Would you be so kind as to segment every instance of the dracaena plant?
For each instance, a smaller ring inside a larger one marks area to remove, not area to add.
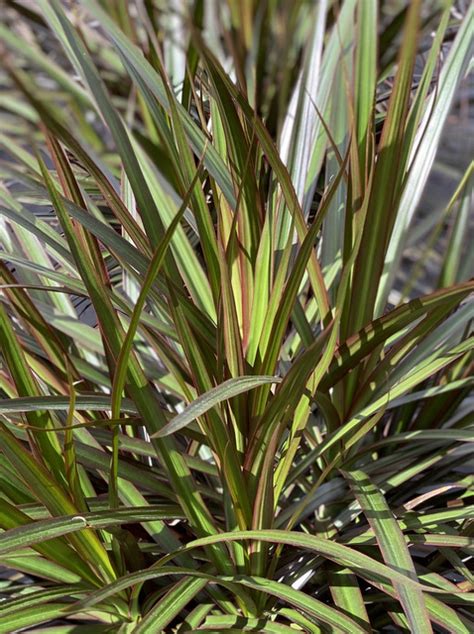
[[[1,26],[0,291],[0,565],[11,574],[1,583],[0,633],[45,626],[48,632],[384,632],[473,632],[469,611],[474,580],[468,564],[473,532],[472,480],[467,466],[472,438],[472,252],[462,241],[471,224],[472,166],[456,166],[450,200],[422,218],[417,210],[435,161],[442,133],[470,67],[472,10],[462,2],[348,0],[315,2],[99,0],[3,1]],[[415,262],[405,256],[416,240],[421,257]]]

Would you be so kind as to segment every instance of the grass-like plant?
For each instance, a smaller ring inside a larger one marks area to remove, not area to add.
[[[454,2],[350,0],[226,0],[219,1],[89,0],[3,1],[1,33],[0,273],[1,277],[0,465],[0,565],[19,574],[1,584],[0,633],[47,625],[47,632],[384,632],[472,632],[473,573],[468,570],[473,531],[472,478],[467,467],[473,434],[472,387],[473,251],[462,243],[470,221],[472,165],[460,172],[449,203],[421,220],[417,212],[457,90],[470,67],[473,6],[464,14]],[[403,259],[416,233],[427,248],[412,270]]]

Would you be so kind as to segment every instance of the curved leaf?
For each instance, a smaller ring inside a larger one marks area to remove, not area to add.
[[[276,377],[261,375],[254,376],[246,376],[229,379],[218,386],[199,396],[178,415],[175,417],[159,431],[155,433],[152,437],[160,437],[172,434],[187,426],[194,420],[207,412],[220,403],[233,397],[265,384],[279,383],[281,379]]]

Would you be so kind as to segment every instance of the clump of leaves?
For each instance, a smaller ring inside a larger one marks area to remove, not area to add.
[[[472,7],[463,14],[452,2],[317,2],[175,2],[38,0],[34,3],[6,1],[1,28],[1,288],[0,327],[3,363],[0,373],[0,564],[21,574],[1,586],[0,633],[48,624],[48,631],[129,632],[261,631],[266,632],[474,631],[469,612],[474,580],[468,566],[473,532],[472,480],[467,466],[473,437],[472,384],[473,252],[462,246],[470,219],[472,165],[458,174],[449,204],[421,220],[417,211],[451,106],[470,64]],[[410,277],[428,271],[426,257],[408,272],[400,266],[415,233],[426,239],[430,289]]]

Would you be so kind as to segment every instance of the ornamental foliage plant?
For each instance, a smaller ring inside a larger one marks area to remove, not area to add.
[[[196,632],[362,632],[473,633],[473,480],[469,462],[473,439],[473,250],[469,246],[472,164],[450,165],[446,202],[430,196],[445,128],[468,118],[473,6],[464,1],[398,0],[2,0],[0,34],[0,601],[0,632]]]

